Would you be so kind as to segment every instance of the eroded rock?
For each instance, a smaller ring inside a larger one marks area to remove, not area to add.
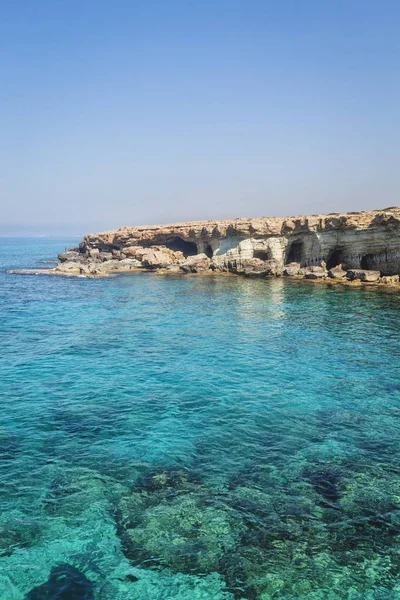
[[[206,254],[202,253],[200,254],[188,257],[185,261],[180,264],[179,267],[182,271],[187,272],[191,272],[195,273],[203,271],[209,270],[212,262],[210,258]]]
[[[347,273],[342,267],[342,265],[341,264],[328,270],[328,276],[333,279],[342,279],[346,277]]]
[[[284,266],[283,270],[282,271],[282,275],[287,276],[296,276],[300,274],[300,270],[301,266],[300,263],[294,262],[293,262]]]
[[[382,283],[391,285],[398,284],[400,279],[399,275],[393,275],[391,276],[385,276],[381,277],[381,281]]]
[[[325,278],[328,276],[328,272],[324,266],[311,266],[306,268],[304,275],[305,279],[318,279]]]
[[[380,271],[367,270],[355,269],[350,269],[347,273],[347,277],[350,281],[359,280],[365,282],[375,282],[379,281],[380,277]]]
[[[277,261],[273,260],[263,260],[256,258],[251,259],[243,260],[239,268],[238,267],[238,272],[242,272],[245,276],[250,277],[260,277],[264,276],[277,275],[280,270]]]

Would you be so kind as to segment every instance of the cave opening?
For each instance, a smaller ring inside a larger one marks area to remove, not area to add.
[[[196,244],[192,242],[188,242],[179,237],[174,237],[169,240],[164,245],[171,250],[176,251],[181,251],[185,257],[196,255],[198,253]]]
[[[294,241],[290,246],[287,253],[287,263],[298,262],[296,263],[301,263],[302,259],[303,249],[303,242],[299,241]]]
[[[361,257],[361,269],[369,270],[374,269],[374,263],[375,255],[371,254],[366,254]]]
[[[253,254],[253,258],[256,258],[265,261],[270,260],[271,256],[270,252],[267,250],[255,250]]]
[[[328,270],[338,266],[338,265],[342,264],[343,260],[343,254],[342,250],[338,249],[335,249],[335,250],[331,252],[328,258],[327,263],[327,268]]]
[[[213,256],[213,250],[209,244],[204,250],[204,252],[208,258],[212,258]]]

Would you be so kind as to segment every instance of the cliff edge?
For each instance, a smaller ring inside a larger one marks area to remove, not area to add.
[[[102,275],[112,272],[146,269],[176,272],[226,271],[248,275],[299,275],[311,278],[331,277],[374,281],[383,277],[395,281],[400,272],[400,207],[390,207],[385,209],[350,213],[288,217],[245,218],[217,221],[201,221],[162,225],[125,227],[115,230],[85,235],[79,246],[59,255],[60,264],[55,268],[58,273]]]

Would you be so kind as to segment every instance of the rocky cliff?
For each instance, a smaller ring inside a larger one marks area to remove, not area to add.
[[[109,272],[141,268],[193,272],[211,270],[229,271],[251,275],[307,275],[311,278],[327,276],[329,271],[334,278],[347,275],[351,271],[357,280],[357,271],[374,271],[376,277],[388,277],[400,274],[400,206],[386,209],[353,213],[274,218],[240,219],[221,221],[191,222],[157,226],[125,227],[116,230],[86,235],[78,247],[59,256],[58,272],[72,273],[77,272],[100,275]]]

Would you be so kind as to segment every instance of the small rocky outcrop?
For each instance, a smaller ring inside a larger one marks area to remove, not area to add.
[[[311,266],[306,268],[304,275],[305,279],[320,279],[328,277],[328,273],[325,267],[326,266]]]
[[[301,264],[297,262],[293,262],[284,266],[283,270],[282,271],[282,275],[287,276],[296,276],[300,274],[301,266]]]
[[[163,269],[169,266],[173,263],[173,258],[165,252],[161,251],[150,251],[142,256],[141,264],[145,267],[153,269]]]
[[[381,277],[381,281],[383,284],[394,285],[398,284],[400,280],[400,279],[399,275],[395,275],[391,276],[385,276]]]
[[[240,265],[237,268],[237,272],[243,274],[248,277],[262,277],[280,274],[280,267],[277,261],[273,260],[264,260],[256,258],[241,261]]]
[[[333,279],[344,279],[348,272],[343,269],[341,264],[340,264],[335,267],[331,268],[328,272],[328,276]]]
[[[212,262],[210,258],[204,253],[200,253],[200,254],[186,258],[179,266],[181,271],[186,272],[197,273],[206,271],[210,269]]]

